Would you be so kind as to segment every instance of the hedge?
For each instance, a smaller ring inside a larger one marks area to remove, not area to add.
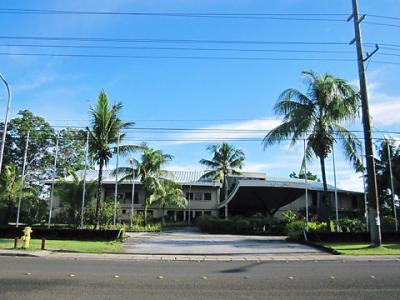
[[[285,227],[286,223],[281,222],[271,217],[258,217],[242,218],[234,217],[228,220],[222,219],[207,216],[203,216],[196,219],[196,225],[203,232],[215,234],[251,234],[274,235],[285,235]]]
[[[31,238],[36,239],[40,239],[45,238],[51,240],[70,240],[93,241],[111,241],[117,239],[120,230],[102,230],[80,229],[66,229],[50,228],[52,229],[44,228],[37,228],[33,227],[32,229]],[[24,227],[0,227],[0,238],[13,238],[22,236]]]
[[[309,241],[314,242],[354,242],[366,243],[370,242],[370,234],[367,232],[307,232],[307,237]],[[383,242],[387,243],[400,242],[400,232],[382,232],[382,238]]]

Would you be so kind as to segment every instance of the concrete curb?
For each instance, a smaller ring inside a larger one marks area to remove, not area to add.
[[[0,250],[0,256],[26,257],[30,257],[48,259],[62,259],[85,260],[106,260],[137,261],[183,261],[204,262],[206,261],[221,262],[264,262],[345,262],[355,261],[362,262],[372,262],[387,261],[400,262],[400,255],[362,256],[336,255],[327,255],[329,254],[316,255],[232,255],[228,254],[224,255],[209,255],[205,254],[201,255],[184,254],[178,255],[141,254],[129,254],[111,253],[105,254],[83,253],[60,252],[46,251],[32,251],[27,253],[19,251],[10,251]]]

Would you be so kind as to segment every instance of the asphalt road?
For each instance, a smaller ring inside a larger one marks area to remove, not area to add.
[[[0,257],[0,299],[137,299],[305,299],[400,299],[400,262],[313,262],[222,262],[132,261],[81,260],[46,258],[12,257]]]

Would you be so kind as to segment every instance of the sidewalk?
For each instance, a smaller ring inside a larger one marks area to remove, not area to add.
[[[312,261],[316,262],[325,261],[335,261],[339,262],[354,261],[366,262],[367,261],[391,261],[400,262],[400,255],[362,256],[337,255],[321,254],[315,255],[311,254],[301,255],[241,255],[172,255],[146,254],[128,254],[122,253],[102,254],[80,253],[53,252],[49,251],[34,251],[8,250],[0,249],[0,261],[2,256],[25,257],[47,259],[62,259],[85,260],[107,260],[134,261],[192,261],[196,262],[213,261],[225,262],[229,261],[244,262],[275,262]]]

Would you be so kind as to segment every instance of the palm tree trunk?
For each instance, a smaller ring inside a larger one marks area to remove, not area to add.
[[[228,198],[228,183],[227,176],[224,176],[224,194],[225,210],[225,219],[228,219],[228,204],[226,202]]]
[[[96,203],[95,220],[95,227],[97,230],[100,229],[100,206],[101,200],[102,186],[101,181],[102,183],[102,175],[103,171],[104,161],[103,159],[100,159],[99,166],[98,180],[97,187],[97,199]]]
[[[162,209],[162,225],[165,225],[165,207],[163,204]]]
[[[329,204],[328,191],[326,173],[325,159],[324,157],[320,157],[321,175],[322,173],[323,189],[324,189],[322,194],[321,205],[319,214],[320,218],[324,221],[328,219],[330,206]]]
[[[12,198],[10,196],[9,198],[8,203],[7,207],[8,205],[6,220],[5,219],[5,224],[8,224],[10,221],[12,217],[14,209],[14,202]]]

